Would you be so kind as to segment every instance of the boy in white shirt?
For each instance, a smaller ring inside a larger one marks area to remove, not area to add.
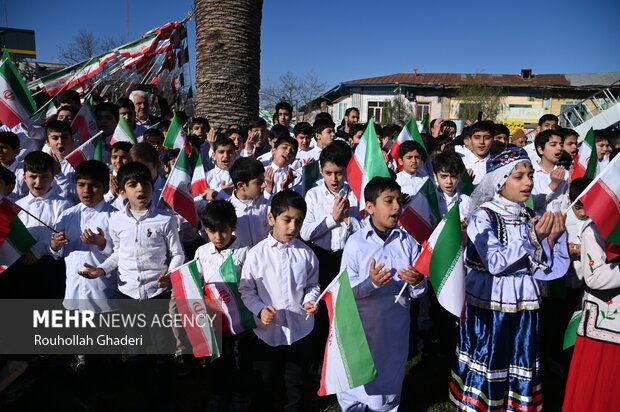
[[[269,236],[270,228],[268,221],[268,215],[270,202],[263,193],[265,186],[265,170],[262,164],[257,160],[250,158],[240,158],[233,165],[230,170],[230,175],[235,189],[228,200],[234,207],[237,218],[235,233],[237,243],[242,246],[252,247]]]
[[[465,166],[459,155],[455,153],[444,152],[438,154],[433,158],[432,162],[437,190],[437,196],[440,216],[443,218],[453,205],[460,201],[459,205],[461,221],[464,222],[470,205],[470,197],[459,192],[458,188],[462,174],[465,170]]]
[[[222,199],[228,197],[233,188],[233,185],[230,178],[229,170],[235,161],[236,157],[236,149],[233,140],[227,137],[220,137],[215,142],[213,146],[213,157],[215,165],[213,169],[209,170],[206,175],[207,183],[209,188],[218,191],[218,198]]]
[[[273,154],[274,146],[275,142],[281,138],[290,137],[290,133],[287,127],[279,124],[275,124],[269,132],[268,139],[269,147],[269,151],[266,152],[258,156],[257,159],[266,167],[271,164],[273,158]]]
[[[111,204],[115,202],[119,205],[117,209],[123,207],[122,200],[118,195],[118,189],[116,176],[121,166],[129,162],[130,160],[129,154],[132,146],[131,142],[120,141],[111,146],[111,172],[109,178],[109,190],[104,197],[105,201]]]
[[[58,121],[49,121],[46,127],[46,142],[49,147],[51,156],[60,164],[60,172],[54,175],[54,180],[61,191],[60,195],[74,204],[78,203],[78,200],[75,189],[75,171],[69,162],[65,161],[65,157],[73,151],[74,147],[74,143],[71,126],[64,122]]]
[[[554,129],[549,129],[538,134],[535,139],[535,145],[537,153],[540,159],[538,162],[532,162],[534,167],[534,186],[532,192],[536,212],[542,214],[546,211],[556,212],[562,210],[565,202],[568,188],[568,174],[563,166],[556,166],[563,153],[563,145],[564,137]]]
[[[426,152],[422,146],[417,142],[410,140],[401,144],[399,148],[398,163],[403,169],[397,174],[396,181],[401,187],[401,192],[413,197],[428,179],[428,175],[423,164],[426,160]]]
[[[469,150],[460,150],[459,152],[465,165],[469,172],[473,172],[473,184],[478,185],[486,173],[486,165],[493,140],[493,135],[494,131],[492,122],[480,121],[469,127],[471,134],[469,141]]]
[[[312,140],[313,132],[312,126],[306,122],[299,122],[294,126],[293,131],[294,136],[298,143],[298,150],[292,167],[296,170],[302,167],[311,160],[316,160],[313,156],[313,152],[310,145]]]
[[[369,218],[365,226],[350,237],[344,249],[341,270],[347,269],[360,316],[379,377],[369,383],[338,394],[337,398],[342,410],[350,411],[357,410],[390,411],[398,409],[408,355],[411,299],[421,296],[426,290],[426,279],[412,267],[419,254],[419,244],[397,224],[401,211],[400,198],[401,194],[399,185],[391,178],[375,177],[363,188]],[[406,292],[395,302],[396,298],[404,284],[408,285]]]
[[[60,299],[64,294],[65,272],[64,263],[53,260],[49,255],[48,248],[50,237],[54,232],[49,227],[54,227],[61,213],[73,205],[59,196],[52,190],[54,163],[54,159],[48,154],[38,151],[29,153],[24,159],[24,179],[29,191],[28,195],[17,201],[17,205],[23,209],[18,216],[33,237],[37,242],[24,256],[21,262],[23,271],[27,271],[30,275],[28,277],[30,298]]]
[[[21,162],[16,159],[16,158],[20,151],[20,142],[18,137],[15,133],[8,131],[0,131],[0,164],[10,170],[11,172],[16,173],[16,170],[21,167]]]
[[[259,392],[265,404],[263,410],[273,410],[272,393],[278,386],[272,384],[278,367],[284,367],[284,376],[287,398],[287,403],[284,409],[290,411],[299,411],[303,409],[303,399],[308,356],[312,349],[312,342],[309,336],[314,326],[314,319],[306,315],[314,315],[318,309],[314,304],[320,293],[318,260],[310,248],[297,238],[306,213],[306,205],[304,199],[299,194],[289,190],[283,190],[272,198],[271,212],[269,214],[269,224],[274,228],[270,236],[256,245],[248,252],[242,272],[239,288],[244,304],[258,318],[256,323],[253,355],[254,365],[262,377],[262,384]]]
[[[278,139],[274,144],[272,151],[273,156],[271,165],[265,168],[265,176],[268,183],[267,192],[274,195],[280,191],[289,188],[289,187],[299,193],[303,192],[303,187],[301,174],[295,173],[290,165],[294,162],[298,146],[297,140],[289,136]]]
[[[328,119],[319,119],[314,122],[313,126],[314,134],[316,142],[316,146],[309,151],[308,156],[314,159],[315,161],[319,159],[319,155],[323,149],[332,144],[335,138],[335,125],[333,121]]]

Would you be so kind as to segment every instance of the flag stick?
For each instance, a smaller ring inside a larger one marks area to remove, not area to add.
[[[19,210],[24,212],[43,225],[55,233],[59,233],[60,232],[56,230],[26,210],[10,200],[8,197],[4,196],[0,196],[0,200],[5,200],[16,206]]]
[[[620,161],[620,156],[616,156],[593,180],[577,197],[562,213],[565,214],[591,189],[591,187],[607,173],[614,168],[610,166],[615,164],[614,162]]]
[[[342,271],[328,284],[328,285],[325,289],[319,296],[316,300],[315,303],[315,307],[317,306],[320,301],[325,295],[333,285],[346,270],[346,269]],[[306,320],[309,319],[310,315],[306,315]]]
[[[395,300],[394,303],[397,303],[400,298],[404,292],[408,284],[405,282],[398,295],[397,295]]]

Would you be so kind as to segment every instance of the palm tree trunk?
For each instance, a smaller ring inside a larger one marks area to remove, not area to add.
[[[196,115],[206,117],[209,121],[212,127],[226,127],[231,123],[245,123],[258,116],[260,79],[260,36],[263,0],[195,0],[196,38]]]

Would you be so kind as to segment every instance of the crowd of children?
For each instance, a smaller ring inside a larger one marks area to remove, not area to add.
[[[319,113],[313,124],[300,122],[291,127],[293,108],[285,101],[277,105],[271,130],[263,119],[215,131],[206,119],[177,113],[189,130],[188,142],[201,154],[209,187],[194,199],[202,228],[195,228],[159,201],[167,174],[172,170],[178,151],[162,148],[170,120],[135,114],[143,95],[135,92],[115,104],[94,99],[97,123],[104,136],[104,161],[86,160],[75,169],[65,158],[78,145],[71,125],[81,101],[73,92],[60,93],[57,119],[48,121],[43,139],[16,129],[0,131],[0,192],[24,210],[18,215],[37,243],[0,276],[0,295],[5,298],[62,298],[67,309],[115,310],[108,299],[169,300],[171,313],[177,310],[168,274],[194,257],[201,264],[203,281],[208,284],[225,260],[232,257],[243,303],[254,316],[255,328],[225,341],[222,358],[211,365],[219,379],[209,403],[210,410],[223,410],[227,403],[237,410],[273,410],[279,380],[284,380],[286,411],[303,410],[309,373],[318,373],[329,328],[325,308],[317,300],[321,292],[346,267],[378,376],[374,381],[337,395],[343,411],[393,411],[399,408],[406,365],[410,355],[410,325],[419,336],[413,349],[429,353],[438,340],[454,359],[448,396],[459,410],[542,410],[544,364],[542,335],[552,349],[561,344],[552,330],[563,330],[579,301],[578,290],[585,287],[584,314],[604,305],[617,314],[620,274],[617,261],[606,262],[604,241],[578,202],[566,215],[568,204],[587,186],[587,179],[570,180],[572,162],[578,153],[577,132],[559,127],[556,115],[543,115],[529,145],[523,131],[511,132],[506,126],[483,120],[463,128],[458,136],[455,122],[435,119],[420,141],[403,141],[394,160],[390,156],[391,137],[401,131],[400,125],[373,126],[392,177],[375,177],[363,188],[365,204],[360,205],[347,180],[347,167],[366,127],[359,124],[359,110],[349,107],[339,128],[327,113]],[[428,184],[438,210],[434,225],[454,206],[459,207],[466,247],[466,302],[461,319],[441,314],[430,284],[414,267],[421,245],[398,224],[402,209],[406,202],[418,202]],[[566,410],[611,410],[620,398],[609,386],[619,360],[620,326],[610,316],[605,327],[586,318],[575,351],[566,394]],[[599,173],[620,149],[619,132],[595,131]],[[560,301],[562,318],[546,323],[544,297],[553,297],[553,283],[564,277],[569,297]],[[121,116],[133,127],[139,143],[109,142]],[[177,365],[187,367],[188,343],[182,330],[175,330]],[[306,173],[311,162],[318,162],[319,178],[310,182]],[[466,175],[475,188],[473,192],[461,186]],[[77,368],[88,368],[84,356],[77,356]],[[419,299],[418,311],[411,311],[412,299]]]

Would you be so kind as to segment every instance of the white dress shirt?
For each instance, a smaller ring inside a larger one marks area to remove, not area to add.
[[[228,170],[224,170],[220,168],[216,165],[213,169],[209,170],[206,175],[206,179],[207,181],[208,187],[219,192],[222,191],[221,186],[223,184],[228,184],[232,183],[229,172]]]
[[[69,162],[62,160],[60,162],[61,172],[54,176],[54,181],[62,191],[61,196],[70,201],[74,205],[79,203],[76,190],[75,171]]]
[[[63,211],[71,207],[71,203],[56,194],[51,190],[41,197],[35,197],[30,193],[16,202],[17,205],[42,221],[49,226],[54,227]],[[39,259],[48,253],[48,248],[53,232],[47,227],[24,211],[20,211],[18,216],[33,237],[37,242],[30,250],[37,259]]]
[[[310,248],[297,238],[288,243],[281,243],[269,234],[267,239],[260,242],[248,252],[242,273],[239,289],[245,306],[257,317],[262,309],[271,304],[277,311],[272,323],[265,326],[259,319],[254,333],[269,346],[290,345],[308,335],[314,327],[314,318],[311,316],[306,320],[306,310],[302,307],[305,303],[316,300],[320,294],[320,286],[318,282],[319,268],[318,260]]]
[[[246,246],[251,248],[261,241],[267,238],[271,229],[267,219],[270,208],[270,201],[262,196],[257,199],[249,200],[239,200],[235,193],[227,200],[234,206],[237,217],[237,223],[235,233],[237,240],[236,242],[241,246]]]
[[[471,198],[468,196],[455,191],[453,194],[448,194],[439,190],[437,187],[437,197],[440,215],[441,215],[442,219],[446,214],[459,199],[460,201],[459,206],[460,220],[464,221],[467,215],[470,206]]]
[[[198,260],[202,269],[203,280],[205,284],[212,282],[212,276],[219,280],[219,269],[225,260],[230,256],[232,256],[238,278],[240,278],[242,268],[249,248],[241,246],[238,242],[236,238],[225,250],[218,251],[212,243],[208,243],[199,247],[196,251],[194,258]]]
[[[425,171],[421,170],[416,171],[413,175],[403,170],[397,174],[396,181],[401,187],[401,192],[413,196],[417,193],[429,177]]]
[[[484,158],[480,158],[470,150],[464,147],[456,152],[461,156],[466,169],[472,169],[474,174],[473,182],[472,182],[474,186],[478,185],[486,174],[486,166],[487,160],[491,157],[488,155]]]
[[[310,242],[323,249],[331,251],[343,251],[347,238],[361,227],[358,218],[359,214],[357,200],[354,194],[350,189],[346,181],[338,196],[345,197],[349,200],[349,222],[347,223],[343,220],[336,222],[332,215],[333,207],[336,200],[336,195],[331,192],[324,183],[320,186],[311,188],[307,193],[305,198],[307,205],[307,211],[301,231],[301,237],[306,241]]]
[[[87,263],[96,267],[101,264],[109,257],[113,250],[113,245],[109,233],[109,224],[110,216],[117,211],[103,200],[93,207],[87,207],[81,203],[66,210],[61,214],[55,229],[63,233],[70,242],[58,251],[54,251],[50,248],[50,253],[56,260],[64,257],[66,265],[66,281],[64,306],[68,309],[89,309],[99,311],[108,311],[114,309],[107,300],[121,298],[122,294],[118,290],[116,269],[103,276],[95,279],[88,279],[77,274],[84,269],[84,264]],[[98,246],[84,243],[80,239],[80,235],[89,228],[96,234],[98,227],[102,230],[106,239],[106,245],[104,250],[99,250]]]
[[[273,169],[274,173],[273,180],[274,178],[274,186],[273,190],[272,195],[274,195],[281,191],[281,186],[286,177],[289,170],[293,171],[293,181],[289,184],[288,188],[297,192],[303,195],[303,181],[301,173],[297,173],[289,166],[280,167],[272,162],[269,168]]]
[[[124,209],[113,214],[110,219],[110,234],[114,247],[112,255],[100,266],[105,272],[109,273],[118,268],[118,280],[119,290],[126,295],[138,300],[149,299],[161,293],[165,290],[157,287],[157,278],[163,273],[182,265],[184,261],[184,254],[179,235],[178,220],[168,212],[155,208],[153,201],[150,208],[138,218],[133,215],[128,204]]]
[[[555,212],[563,210],[568,204],[567,192],[568,190],[568,171],[565,172],[564,181],[559,184],[553,192],[549,186],[551,183],[551,174],[543,169],[538,162],[533,162],[534,176],[534,186],[532,191],[532,195],[534,199],[535,211],[542,214],[546,211],[551,211]]]
[[[257,157],[257,160],[261,162],[265,168],[266,167],[268,166],[272,163],[273,157],[273,155],[271,151],[267,151],[269,152],[264,153]]]

